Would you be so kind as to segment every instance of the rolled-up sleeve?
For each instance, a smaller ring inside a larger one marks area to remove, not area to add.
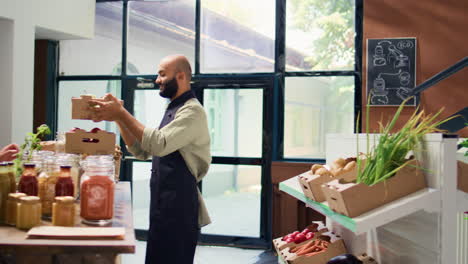
[[[149,158],[150,157],[149,153],[148,153],[142,149],[141,144],[137,141],[135,140],[134,144],[131,146],[127,146],[127,148],[131,154],[132,153],[135,157],[135,158],[141,160],[145,160]]]
[[[154,156],[165,156],[180,149],[180,148],[189,144],[197,138],[201,132],[202,121],[200,122],[204,116],[204,111],[201,106],[185,105],[176,112],[174,120],[161,129],[149,128],[147,127],[144,129],[141,147],[143,151]]]

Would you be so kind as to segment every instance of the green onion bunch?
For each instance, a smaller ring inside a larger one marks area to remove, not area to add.
[[[358,158],[358,170],[357,183],[363,183],[367,185],[373,185],[386,180],[391,177],[410,162],[407,158],[408,153],[415,150],[426,134],[431,133],[444,132],[437,127],[453,117],[441,121],[437,121],[437,117],[442,113],[443,109],[435,114],[425,114],[424,110],[418,111],[418,107],[414,112],[407,122],[400,130],[395,133],[391,133],[405,105],[411,98],[408,98],[400,105],[391,121],[385,127],[379,121],[379,130],[380,136],[377,143],[372,151],[369,151],[369,103],[367,107],[366,114],[367,154],[364,154],[365,162],[365,167],[361,170],[362,160]]]

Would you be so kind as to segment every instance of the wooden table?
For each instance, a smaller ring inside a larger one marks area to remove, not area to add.
[[[114,217],[110,226],[115,227],[125,227],[125,240],[85,240],[41,239],[26,239],[26,232],[6,225],[0,226],[0,263],[15,263],[19,264],[26,263],[46,264],[49,263],[53,264],[62,263],[72,264],[79,263],[115,263],[118,254],[135,252],[135,239],[132,214],[130,182],[118,182],[115,187],[115,198]],[[78,213],[77,213],[76,226],[87,226],[82,224]],[[43,221],[42,224],[47,225],[51,225],[50,221]],[[79,205],[77,204],[77,211],[79,213]]]

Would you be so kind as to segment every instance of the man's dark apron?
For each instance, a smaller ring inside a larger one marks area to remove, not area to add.
[[[199,233],[198,222],[198,195],[196,179],[190,172],[184,160],[178,150],[163,157],[159,157],[153,156],[150,186],[151,191],[150,212],[150,223],[146,255],[146,264],[192,264]],[[160,125],[160,129],[167,125],[173,120],[178,109],[188,100],[194,97],[193,93],[190,91],[180,96],[171,102]]]

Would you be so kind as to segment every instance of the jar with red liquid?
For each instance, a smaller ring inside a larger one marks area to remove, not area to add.
[[[81,184],[80,214],[83,220],[83,223],[91,225],[108,225],[113,217],[114,201],[114,187],[115,189],[112,170],[112,162],[100,161],[87,163],[84,174],[82,175]]]
[[[61,167],[60,165],[60,172],[59,176],[55,185],[55,196],[74,196],[74,186],[73,181],[71,177],[71,166],[66,165],[62,165]]]
[[[18,187],[18,191],[22,193],[24,193],[29,196],[37,196],[38,194],[38,182],[36,169],[36,165],[31,163],[27,163],[25,164],[24,165],[24,169],[19,182]]]

